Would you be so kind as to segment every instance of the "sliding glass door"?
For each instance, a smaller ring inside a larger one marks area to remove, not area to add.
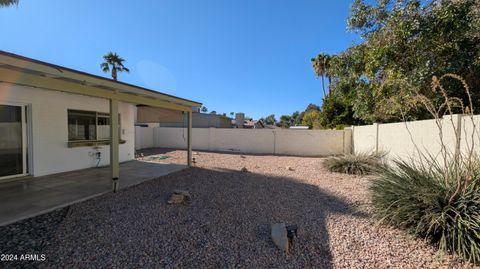
[[[23,175],[26,175],[26,141],[25,106],[15,105],[0,103],[0,179]]]

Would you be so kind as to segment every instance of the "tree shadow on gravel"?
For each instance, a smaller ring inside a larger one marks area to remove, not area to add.
[[[330,214],[343,214],[364,217],[363,213],[355,211],[343,200],[315,186],[287,177],[281,177],[222,169],[191,168],[114,193],[110,193],[72,206],[68,216],[51,239],[46,250],[48,267],[142,267],[169,268],[173,267],[188,268],[222,267],[259,268],[271,267],[294,268],[332,268],[332,257],[326,221]],[[270,225],[279,222],[298,225],[298,235],[289,256],[277,249],[270,238]],[[167,205],[166,202],[174,189],[189,190],[193,197],[187,205]]]

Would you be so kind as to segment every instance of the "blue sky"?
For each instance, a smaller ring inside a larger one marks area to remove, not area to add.
[[[320,80],[316,80],[310,64],[310,59],[320,52],[337,53],[359,42],[359,38],[345,29],[351,0],[326,1],[322,0],[173,0],[139,1],[124,0],[110,1],[87,0],[77,1],[53,0],[20,0],[20,6],[0,9],[0,49],[33,58],[103,76],[110,76],[102,72],[99,66],[103,55],[110,51],[116,52],[127,60],[126,65],[131,70],[131,74],[119,74],[119,80],[201,102],[210,110],[220,113],[243,112],[254,118],[274,114],[278,117],[297,110],[302,111],[310,103],[320,104],[323,96]]]

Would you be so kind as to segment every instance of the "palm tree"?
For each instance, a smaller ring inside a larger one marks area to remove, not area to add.
[[[324,96],[324,97],[327,96],[325,89],[324,77],[327,77],[328,81],[328,94],[330,94],[330,87],[331,77],[329,72],[330,66],[331,56],[325,53],[321,53],[315,58],[311,58],[312,66],[313,68],[317,78],[320,77],[322,78],[322,85]]]
[[[326,55],[324,59],[324,63],[325,75],[327,78],[327,83],[328,95],[330,95],[331,91],[330,84],[331,86],[331,74],[330,70],[331,64],[331,59],[335,56]]]
[[[320,76],[322,79],[322,85],[324,96],[325,99],[326,95],[326,94],[324,82],[324,77],[325,73],[324,64],[325,54],[323,53],[320,54],[316,57],[311,59],[312,66],[314,71],[317,78],[317,80]]]
[[[6,7],[14,5],[18,5],[19,1],[20,0],[0,0],[0,7]]]
[[[125,60],[122,58],[116,53],[109,52],[109,53],[104,56],[103,57],[105,61],[100,65],[102,69],[103,72],[109,72],[110,70],[110,65],[111,67],[111,75],[112,77],[116,82],[117,78],[117,72],[125,72],[129,73],[129,69],[124,66],[123,63]]]

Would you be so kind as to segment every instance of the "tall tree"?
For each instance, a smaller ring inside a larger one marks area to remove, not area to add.
[[[276,125],[277,121],[275,118],[275,116],[276,115],[272,114],[268,116],[262,121],[266,124],[269,125]]]
[[[291,118],[291,126],[296,126],[301,124],[302,118],[301,113],[298,111],[296,111],[292,113]]]
[[[288,115],[282,115],[280,118],[279,122],[277,124],[278,127],[287,128],[289,128],[291,126],[292,122],[292,117]]]
[[[201,108],[201,112],[206,113],[208,112],[208,108],[206,106],[202,106]]]
[[[333,127],[337,124],[359,124],[375,122],[389,122],[398,121],[406,118],[410,120],[430,118],[430,114],[424,109],[409,105],[415,103],[410,99],[420,93],[438,103],[443,99],[431,91],[432,76],[440,76],[447,73],[455,73],[464,78],[471,89],[473,107],[476,112],[480,111],[480,46],[480,0],[354,0],[348,23],[348,28],[362,36],[363,42],[351,47],[332,58],[329,72],[332,78],[330,98],[325,99],[322,106],[322,127]],[[464,92],[462,85],[456,81],[447,79],[445,87],[448,96],[459,98],[463,103],[468,103],[468,97]]]
[[[322,81],[322,87],[324,95],[324,99],[327,95],[327,94],[325,90],[325,82],[324,78],[326,77],[328,82],[328,94],[330,94],[331,75],[330,74],[330,63],[332,58],[333,57],[325,53],[321,53],[316,57],[311,59],[312,65],[312,66],[317,77],[317,78],[321,77]]]
[[[302,125],[307,126],[311,129],[314,128],[320,128],[320,120],[321,112],[317,110],[307,110],[309,111],[305,111],[302,121]]]
[[[0,7],[8,7],[14,5],[18,5],[19,1],[20,0],[0,0]]]
[[[103,57],[105,61],[100,65],[102,69],[103,72],[109,72],[111,69],[111,75],[112,77],[116,82],[117,78],[117,72],[125,72],[129,73],[131,71],[126,67],[122,64],[126,61],[117,54],[118,53],[109,52],[109,53],[103,56]]]
[[[316,110],[316,111],[320,111],[320,107],[319,106],[312,103],[311,103],[306,107],[305,111]]]

